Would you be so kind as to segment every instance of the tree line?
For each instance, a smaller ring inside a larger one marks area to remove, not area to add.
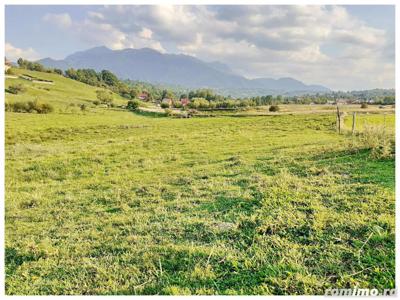
[[[322,94],[316,94],[297,96],[268,95],[245,98],[239,98],[235,99],[229,96],[223,96],[216,93],[211,89],[204,88],[182,92],[168,88],[164,88],[156,85],[145,82],[129,80],[120,80],[112,71],[104,70],[98,72],[93,69],[76,69],[72,68],[68,69],[64,72],[60,69],[56,68],[47,68],[37,62],[33,62],[20,58],[17,62],[20,68],[36,71],[54,73],[94,86],[104,88],[116,93],[129,100],[138,98],[139,95],[145,94],[146,101],[160,101],[164,99],[170,99],[173,107],[181,107],[180,99],[188,99],[192,102],[191,106],[201,108],[228,108],[269,105],[287,104],[291,103],[296,104],[324,104],[332,102],[335,103],[338,99],[345,98],[351,101],[367,102],[372,100],[376,104],[382,104],[386,105],[395,103],[394,90],[379,90],[379,89],[363,91],[343,92],[333,92]]]

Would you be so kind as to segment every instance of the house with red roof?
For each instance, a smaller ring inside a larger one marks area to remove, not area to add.
[[[188,98],[182,98],[180,101],[182,106],[184,107],[190,103],[188,102],[190,102]]]

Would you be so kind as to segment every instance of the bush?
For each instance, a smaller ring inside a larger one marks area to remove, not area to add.
[[[81,104],[80,107],[81,111],[85,111],[86,109],[86,105],[85,104]]]
[[[25,89],[24,85],[20,84],[13,84],[8,87],[8,92],[9,92],[13,94],[17,94],[22,93],[26,91],[26,87]]]
[[[109,106],[112,104],[113,100],[113,96],[111,92],[110,91],[102,90],[97,90],[96,93],[97,99],[101,102],[99,103],[105,104]]]
[[[36,111],[41,114],[45,114],[50,113],[54,111],[54,107],[50,104],[46,103],[41,103],[43,104],[39,104],[36,108]]]
[[[209,104],[209,108],[211,109],[215,109],[217,105],[217,103],[213,101],[210,101]]]
[[[16,75],[15,71],[11,68],[9,68],[6,72],[7,75]]]
[[[182,108],[183,106],[181,102],[179,101],[173,101],[173,107],[176,108]]]
[[[92,102],[94,103],[93,104],[97,106],[100,104],[100,101],[96,100]]]
[[[53,71],[55,74],[63,75],[63,71],[60,69],[55,68]]]
[[[25,102],[13,102],[15,103],[11,103],[9,107],[10,111],[15,112],[23,113],[24,112],[29,112],[29,107],[27,103]]]
[[[209,106],[210,102],[207,100],[203,98],[192,98],[190,103],[188,104],[189,108],[196,109],[205,109],[209,108]]]
[[[371,154],[372,158],[376,158],[378,159],[392,157],[394,150],[394,139],[391,135],[387,134],[384,126],[378,126],[365,126],[363,131],[360,135],[359,139],[363,148],[371,149]]]
[[[238,101],[232,100],[227,100],[225,101],[220,101],[215,104],[216,107],[219,108],[228,109],[232,109],[237,108],[238,104]]]
[[[5,109],[8,111],[22,113],[34,113],[45,114],[50,113],[54,111],[54,107],[51,105],[47,103],[40,103],[36,100],[34,101],[22,102],[6,103]]]
[[[173,110],[168,108],[164,110],[166,111],[165,112],[167,116],[174,116],[175,115]]]
[[[366,103],[362,103],[361,106],[362,109],[364,109],[368,108],[368,104]]]
[[[160,107],[161,105],[161,108],[167,109],[165,108],[169,108],[169,104],[167,103],[163,103],[165,102],[161,103]]]
[[[127,109],[134,111],[135,110],[140,106],[140,102],[136,100],[131,100],[129,101],[128,101],[127,105]]]
[[[269,111],[272,112],[278,112],[280,109],[278,105],[272,105],[269,107]]]

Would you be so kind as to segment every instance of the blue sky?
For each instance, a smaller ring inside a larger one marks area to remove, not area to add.
[[[164,53],[184,53],[208,61],[218,60],[230,66],[234,71],[250,78],[261,77],[293,77],[308,83],[323,84],[332,88],[345,90],[373,88],[377,87],[390,88],[394,87],[394,39],[395,17],[394,6],[271,6],[78,6],[64,6],[37,5],[33,6],[7,5],[5,17],[6,27],[6,55],[14,61],[19,55],[32,60],[47,57],[61,59],[74,52],[101,45],[114,49],[150,47]]]

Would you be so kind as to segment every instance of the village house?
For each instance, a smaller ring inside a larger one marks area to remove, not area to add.
[[[182,98],[180,101],[182,106],[184,107],[188,105],[189,103],[190,102],[188,98]]]
[[[336,99],[336,104],[351,104],[352,102],[352,100],[350,99],[343,98],[340,98]]]

